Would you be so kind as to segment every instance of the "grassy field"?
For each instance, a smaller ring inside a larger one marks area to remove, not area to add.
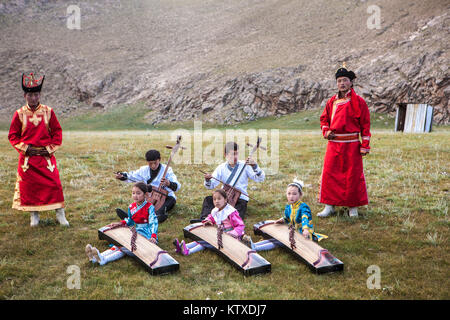
[[[316,231],[330,236],[320,244],[346,264],[344,273],[315,275],[303,264],[281,249],[261,253],[272,265],[272,273],[254,277],[245,277],[232,266],[213,252],[205,251],[186,257],[172,254],[180,264],[180,271],[171,275],[151,276],[135,261],[128,257],[101,267],[88,262],[83,248],[88,242],[104,251],[108,244],[97,237],[97,229],[116,220],[115,207],[126,208],[131,201],[131,185],[113,179],[113,171],[134,169],[145,164],[144,153],[151,148],[161,149],[164,163],[170,152],[163,146],[174,143],[172,130],[122,131],[65,131],[62,149],[56,155],[64,189],[67,216],[71,226],[65,229],[56,223],[54,211],[42,213],[40,226],[30,229],[29,214],[11,210],[11,205],[15,181],[18,155],[7,140],[7,132],[2,132],[0,140],[0,168],[3,174],[0,192],[0,299],[280,299],[449,299],[449,265],[448,220],[450,159],[450,131],[445,127],[429,134],[404,134],[392,132],[392,118],[386,126],[384,118],[373,128],[372,152],[364,161],[370,204],[361,209],[358,219],[349,219],[342,207],[336,216],[319,220],[314,214],[323,208],[317,201],[318,181],[321,171],[326,144],[315,125],[314,130],[280,131],[278,142],[270,134],[266,140],[269,147],[278,144],[279,159],[266,164],[268,174],[264,183],[249,183],[249,193],[262,203],[250,201],[245,229],[256,240],[261,239],[253,235],[252,225],[260,220],[279,218],[286,201],[284,193],[287,184],[296,176],[306,183],[304,200],[312,209]],[[202,187],[202,176],[197,169],[213,170],[217,163],[195,163],[194,133],[184,136],[183,144],[191,151],[191,156],[181,153],[176,156],[185,161],[174,163],[174,170],[183,188],[177,193],[178,201],[168,220],[159,227],[160,247],[173,253],[173,238],[183,238],[183,229],[192,218],[198,217],[203,198],[211,192]],[[367,289],[368,266],[377,265],[381,271],[381,289]],[[67,289],[68,266],[79,266],[81,274],[81,289]],[[278,119],[242,125],[243,129],[275,128]],[[284,119],[289,129],[295,129],[296,125]],[[299,114],[297,121],[311,116]],[[203,148],[211,143],[203,140]],[[224,127],[220,132],[225,136]]]
[[[132,106],[123,106],[101,113],[96,112],[89,113],[75,117],[68,118],[61,121],[65,129],[72,130],[126,130],[131,127],[135,130],[173,130],[178,128],[191,129],[195,126],[193,121],[160,123],[153,126],[140,116],[147,112],[149,108],[140,103]],[[304,130],[317,130],[320,126],[319,120],[322,110],[312,109],[281,116],[274,116],[257,119],[256,121],[244,122],[233,125],[219,125],[207,122],[207,115],[201,127],[205,129],[217,128],[222,129],[232,128],[247,129],[265,129],[269,128],[273,129]],[[394,128],[394,117],[390,115],[373,113],[372,120],[374,126],[381,129],[389,129]]]
[[[142,115],[149,111],[148,107],[141,103],[133,105],[122,105],[103,112],[93,111],[85,113],[81,115],[63,118],[60,110],[56,109],[55,111],[65,131],[69,130],[84,131],[98,131],[121,130],[150,130],[173,130],[178,128],[191,129],[195,126],[193,121],[160,123],[152,126]],[[217,125],[212,123],[208,123],[206,116],[202,126],[205,129],[217,128],[222,129],[232,128],[249,129],[263,129],[268,128],[279,129],[302,130],[316,130],[320,127],[319,118],[322,110],[315,109],[313,110],[307,110],[287,115],[262,118],[255,121],[245,122],[234,125]],[[393,130],[394,126],[394,117],[391,115],[374,113],[371,115],[372,125],[379,129]],[[0,120],[0,130],[8,130],[10,125],[10,119],[6,120]]]

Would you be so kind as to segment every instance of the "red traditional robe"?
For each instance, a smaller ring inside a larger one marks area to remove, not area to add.
[[[363,163],[361,153],[363,151],[368,153],[370,150],[369,144],[371,135],[370,130],[370,116],[368,107],[364,99],[359,96],[352,89],[341,99],[336,95],[329,99],[323,112],[320,118],[322,132],[324,136],[329,129],[335,133],[336,138],[328,141],[320,184],[319,198],[319,202],[330,205],[353,207],[368,205],[368,199],[365,179],[363,171]],[[361,134],[362,142],[358,139]]]
[[[33,112],[30,107],[24,106],[15,112],[11,124],[8,137],[9,141],[19,153],[19,161],[17,173],[17,178],[12,208],[24,211],[41,211],[57,209],[64,207],[64,198],[58,170],[56,166],[56,160],[53,154],[60,146],[62,142],[62,129],[56,117],[54,112],[50,107],[40,104]],[[29,145],[36,147],[44,147],[49,153],[51,157],[46,157],[39,155],[29,157],[25,155],[27,149]]]

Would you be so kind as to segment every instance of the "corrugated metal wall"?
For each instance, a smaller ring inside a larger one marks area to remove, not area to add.
[[[395,131],[400,131],[412,133],[416,133],[431,132],[432,125],[433,111],[433,107],[426,104],[407,104],[405,113],[404,107],[400,106],[398,107],[397,112],[395,126]],[[400,125],[404,123],[404,127],[402,129]]]

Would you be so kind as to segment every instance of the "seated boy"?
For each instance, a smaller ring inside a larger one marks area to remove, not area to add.
[[[220,182],[214,179],[220,180],[247,194],[248,179],[251,179],[257,182],[262,182],[265,178],[265,173],[252,158],[248,157],[245,161],[238,161],[238,145],[234,142],[228,142],[225,146],[224,154],[226,161],[217,167],[212,174],[205,174],[204,186],[208,189],[213,189],[217,187]],[[206,218],[214,207],[212,196],[208,196],[204,198],[200,219],[195,219],[191,220],[191,223],[201,221]],[[234,206],[237,210],[241,218],[244,219],[247,211],[248,196],[241,194],[239,198]]]
[[[166,166],[160,162],[161,158],[159,151],[155,150],[149,150],[145,155],[148,165],[141,167],[137,170],[129,172],[122,172],[116,173],[115,179],[127,182],[138,182],[143,181],[147,183],[148,191],[151,192],[153,188],[157,188],[162,183],[165,190],[169,192],[163,205],[156,211],[156,215],[160,224],[167,219],[169,211],[175,206],[176,200],[175,192],[180,189],[181,185],[177,180],[177,178],[170,166],[168,169],[166,178],[163,178],[163,174],[165,170]],[[116,209],[119,216],[123,219],[122,215],[127,217],[127,213],[120,209]]]

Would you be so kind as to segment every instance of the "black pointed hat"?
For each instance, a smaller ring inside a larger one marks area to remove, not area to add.
[[[45,75],[38,79],[36,79],[35,80],[33,72],[28,75],[22,74],[22,88],[25,93],[34,92],[40,92],[42,88],[42,85],[44,81],[45,77]]]
[[[340,77],[346,77],[350,79],[351,81],[357,77],[353,71],[349,71],[346,69],[345,62],[344,62],[342,67],[337,70],[335,75],[336,79]]]

